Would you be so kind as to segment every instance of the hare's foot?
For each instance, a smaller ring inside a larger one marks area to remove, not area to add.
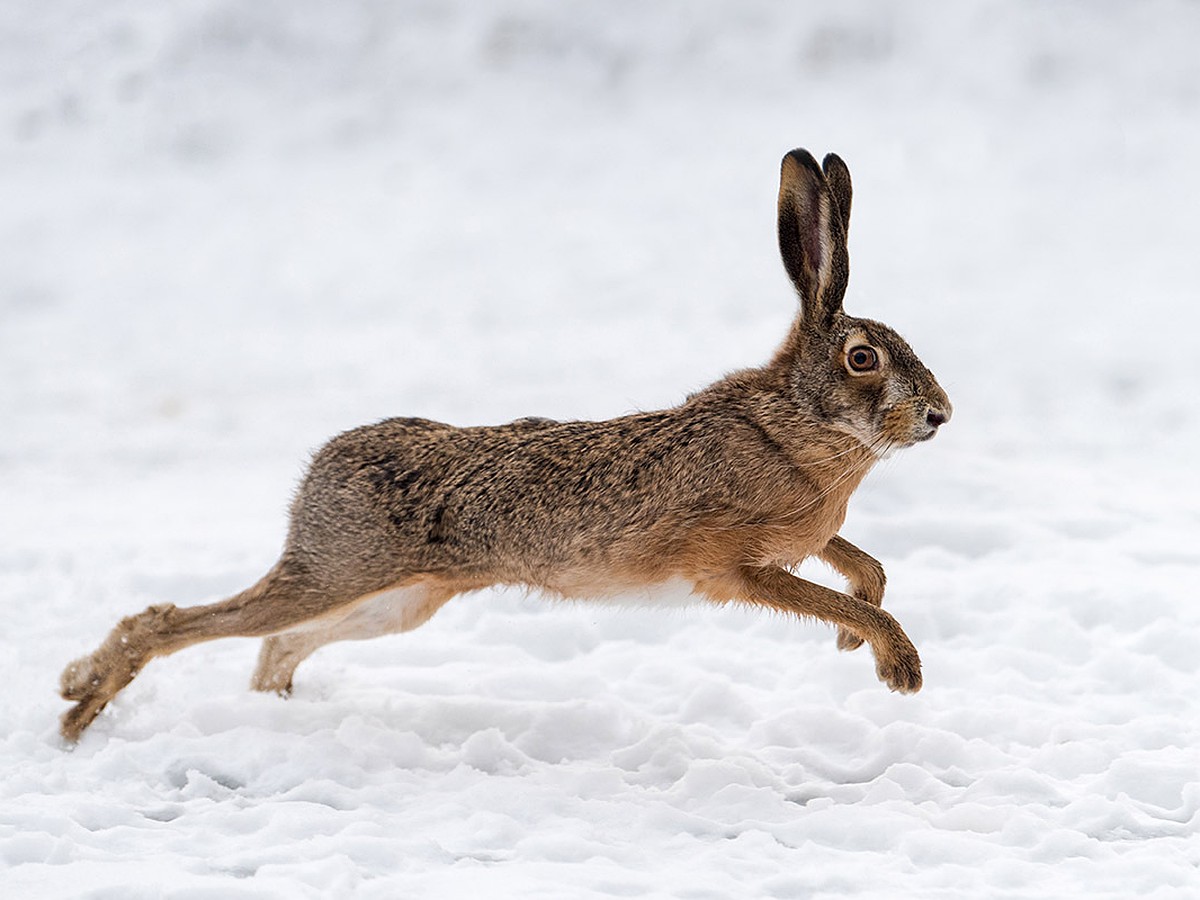
[[[65,739],[74,742],[115,695],[131,682],[145,664],[154,654],[154,647],[165,625],[176,612],[174,605],[166,604],[148,607],[144,612],[122,619],[96,651],[69,664],[60,677],[60,695],[66,699],[77,703],[61,717],[60,732]]]
[[[886,649],[875,647],[877,677],[892,690],[901,693],[914,693],[920,690],[922,686],[921,661],[915,648],[906,637],[901,636],[892,646]]]
[[[72,662],[64,670],[60,679],[60,692],[64,699],[77,702],[60,719],[60,731],[64,739],[75,742],[113,697],[135,677],[140,667],[123,654],[113,654],[107,645],[91,655]]]
[[[290,696],[293,689],[293,676],[298,665],[320,645],[321,641],[305,634],[284,634],[264,638],[256,668],[251,680],[251,690],[277,694],[282,697]]]
[[[60,694],[65,700],[76,701],[81,700],[94,690],[100,683],[100,678],[96,675],[92,657],[88,656],[74,661],[65,668],[60,677]]]
[[[81,734],[95,719],[110,699],[97,693],[84,698],[60,717],[60,734],[67,741],[74,743],[78,741]]]

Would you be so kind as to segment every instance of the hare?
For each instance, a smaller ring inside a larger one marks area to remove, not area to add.
[[[919,654],[896,620],[881,608],[886,578],[881,564],[839,535],[851,493],[886,452],[930,439],[952,415],[948,397],[902,337],[882,323],[848,316],[841,307],[848,277],[847,231],[852,194],[849,170],[833,153],[820,164],[799,148],[782,158],[777,234],[783,263],[800,297],[800,313],[770,363],[729,375],[670,409],[597,422],[562,422],[532,418],[492,427],[457,427],[424,419],[394,418],[343,433],[317,452],[292,504],[288,534],[281,558],[259,582],[223,602],[185,608],[158,604],[120,621],[97,651],[70,664],[61,675],[61,695],[75,704],[61,718],[63,738],[74,742],[110,700],[151,660],[206,640],[236,636],[265,637],[251,687],[287,696],[299,663],[328,642],[408,631],[421,625],[454,595],[495,585],[521,585],[568,598],[599,598],[685,581],[697,597],[717,603],[734,601],[834,623],[841,650],[871,644],[878,677],[894,691],[916,692],[922,684]],[[846,577],[846,594],[802,579],[789,570],[814,555]]]

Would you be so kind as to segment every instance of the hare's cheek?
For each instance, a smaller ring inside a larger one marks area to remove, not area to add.
[[[872,401],[873,418],[877,431],[883,436],[894,442],[902,442],[910,439],[914,420],[914,397],[912,391],[895,378],[890,378],[878,385]]]
[[[878,441],[880,433],[880,422],[860,406],[846,408],[840,412],[835,421],[839,429],[853,436],[864,444],[869,446],[874,444]]]
[[[881,413],[904,407],[914,399],[914,385],[907,383],[899,377],[893,376],[888,378],[882,388],[882,395],[880,401]]]
[[[863,427],[877,433],[881,429],[888,410],[895,401],[890,395],[889,385],[885,382],[877,382],[873,381],[856,385],[857,393],[855,405],[856,413],[861,419]]]

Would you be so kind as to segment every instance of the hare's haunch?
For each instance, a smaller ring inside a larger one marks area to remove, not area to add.
[[[799,295],[801,311],[769,364],[731,374],[674,408],[601,422],[560,422],[531,418],[496,427],[461,428],[422,419],[390,419],[339,435],[318,452],[296,495],[283,556],[258,583],[225,601],[198,607],[155,606],[120,621],[97,651],[68,665],[61,677],[61,695],[75,704],[62,716],[62,735],[74,741],[105,706],[151,660],[205,640],[236,636],[264,637],[252,687],[287,695],[298,663],[327,642],[412,630],[456,594],[493,585],[523,585],[570,598],[610,596],[683,581],[699,596],[718,603],[737,601],[833,623],[843,650],[870,643],[879,678],[895,691],[913,692],[922,686],[919,655],[895,619],[881,608],[885,579],[881,564],[838,535],[850,495],[882,454],[931,438],[952,413],[948,397],[902,338],[880,322],[850,317],[841,308],[848,277],[847,231],[852,194],[849,171],[832,153],[820,165],[803,149],[783,158],[778,205],[779,243],[784,265]],[[845,594],[798,578],[788,569],[814,555],[846,576]]]

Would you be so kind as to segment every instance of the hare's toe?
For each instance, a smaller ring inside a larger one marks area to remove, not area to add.
[[[74,701],[79,701],[95,690],[102,679],[96,674],[92,656],[87,656],[74,661],[65,668],[60,677],[60,696],[67,700]]]
[[[900,652],[886,656],[880,653],[876,663],[877,677],[892,690],[901,693],[914,693],[920,690],[922,686],[921,661],[915,649],[909,647]]]
[[[843,627],[839,626],[837,632],[837,648],[842,651],[852,651],[862,646],[864,642],[862,638],[847,629]]]
[[[263,641],[255,671],[251,680],[251,689],[259,692],[274,693],[285,698],[292,694],[294,673],[298,666],[320,643],[307,634],[285,634],[269,636]]]
[[[80,700],[77,704],[63,714],[60,720],[60,732],[63,738],[72,743],[77,742],[82,733],[95,719],[107,704],[109,698],[97,691]]]
[[[290,697],[293,691],[292,673],[266,672],[256,671],[251,681],[251,689],[258,692],[273,693],[284,698]]]

